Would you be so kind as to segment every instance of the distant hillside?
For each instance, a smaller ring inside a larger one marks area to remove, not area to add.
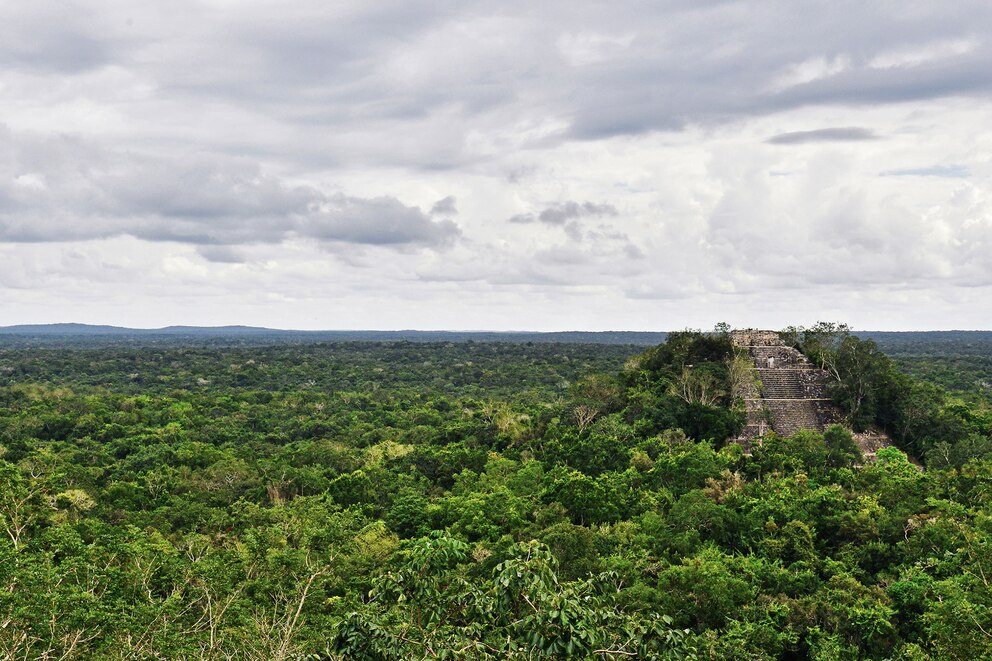
[[[209,335],[227,335],[269,333],[286,333],[295,331],[283,331],[258,327],[238,326],[205,327],[185,326],[171,326],[158,329],[138,329],[105,325],[94,325],[75,323],[55,323],[53,324],[31,324],[0,327],[0,334],[33,335],[192,335],[200,334]]]
[[[891,356],[946,356],[950,355],[987,356],[992,355],[992,331],[964,331],[953,330],[947,331],[905,332],[879,331],[853,331],[854,335],[875,341],[882,350]]]
[[[573,343],[650,346],[663,343],[668,333],[619,331],[592,332],[574,331],[546,332],[440,331],[403,330],[397,331],[363,330],[327,331],[302,331],[243,326],[201,327],[193,326],[172,326],[156,329],[137,329],[111,326],[70,323],[39,325],[23,325],[0,327],[0,344],[15,345],[60,345],[110,343],[137,344],[173,344],[187,342],[206,341],[211,344],[252,344],[367,341],[372,342],[448,342]]]
[[[93,325],[73,323],[0,326],[0,346],[59,346],[107,344],[156,345],[207,344],[217,346],[262,345],[289,343],[338,342],[454,342],[561,343],[654,346],[665,341],[668,333],[660,331],[593,331],[526,332],[412,330],[385,331],[381,330],[346,330],[300,331],[236,325],[212,327],[188,326],[172,326],[155,329],[138,329],[104,325]],[[860,338],[874,340],[885,352],[895,356],[959,355],[992,355],[992,331],[853,331]]]
[[[0,334],[35,335],[104,335],[125,333],[130,331],[130,329],[106,325],[93,325],[74,323],[57,323],[53,324],[31,324],[0,327]]]

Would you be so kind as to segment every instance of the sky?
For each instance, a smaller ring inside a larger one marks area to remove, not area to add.
[[[0,324],[72,322],[141,326],[242,324],[303,329],[667,330],[715,325],[778,328],[827,320],[878,330],[991,329],[992,321],[992,3],[981,1],[627,0],[588,2],[361,0],[171,0],[167,2],[38,0],[0,3]]]

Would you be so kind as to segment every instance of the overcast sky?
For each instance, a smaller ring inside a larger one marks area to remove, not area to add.
[[[992,2],[728,1],[501,2],[388,0],[244,1],[36,0],[0,3],[0,325],[68,321],[136,326],[246,324],[288,328],[661,330],[729,324],[772,328],[832,319],[863,329],[992,328]]]

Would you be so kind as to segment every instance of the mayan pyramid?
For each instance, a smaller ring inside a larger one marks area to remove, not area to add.
[[[785,345],[776,331],[746,329],[732,331],[731,338],[735,346],[746,351],[753,365],[755,379],[745,379],[738,394],[745,402],[747,413],[747,424],[738,440],[748,448],[752,440],[773,431],[780,436],[790,436],[803,429],[822,431],[829,425],[844,422],[843,414],[826,393],[827,372],[813,365],[799,350]],[[854,435],[866,457],[871,457],[879,447],[891,445],[891,440],[878,428]]]

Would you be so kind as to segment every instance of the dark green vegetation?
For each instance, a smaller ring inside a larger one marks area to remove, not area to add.
[[[924,333],[858,333],[862,338],[874,340],[899,367],[903,371],[923,380],[943,386],[971,402],[992,403],[992,332],[983,332],[944,331]]]
[[[886,430],[899,446],[915,456],[925,459],[928,466],[949,465],[961,466],[971,458],[992,455],[992,439],[988,433],[990,422],[990,401],[979,383],[967,387],[971,372],[955,378],[934,379],[952,388],[953,395],[931,382],[917,378],[900,369],[900,364],[885,355],[874,340],[858,338],[842,325],[821,323],[811,328],[790,328],[784,334],[785,340],[800,349],[829,374],[828,391],[844,412],[853,428],[859,432],[874,424]],[[948,356],[917,360],[916,365],[930,365],[935,376],[948,372],[948,360],[956,360],[975,368],[991,357],[978,353],[984,346],[992,352],[992,343],[961,343],[958,335],[934,334],[940,339],[931,347],[889,341],[906,352],[936,352],[942,349],[955,352]]]
[[[627,359],[641,351],[637,346],[613,345],[473,343],[351,342],[307,345],[280,344],[261,347],[137,347],[110,345],[92,348],[66,350],[52,347],[28,348],[0,348],[0,386],[35,383],[125,394],[165,394],[176,391],[209,392],[377,392],[384,388],[393,396],[430,392],[440,396],[471,396],[545,400],[565,394],[571,382],[584,375],[596,373],[615,374]]]
[[[724,334],[677,333],[656,348],[552,344],[398,343],[281,344],[264,347],[91,345],[0,349],[0,658],[618,659],[974,659],[992,656],[992,554],[990,412],[981,400],[966,401],[901,374],[873,345],[818,326],[792,338],[838,375],[832,391],[857,424],[884,423],[927,468],[922,470],[893,448],[863,467],[850,435],[841,428],[765,440],[749,457],[727,440],[744,422],[740,403],[732,401],[733,350]]]

